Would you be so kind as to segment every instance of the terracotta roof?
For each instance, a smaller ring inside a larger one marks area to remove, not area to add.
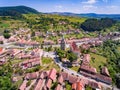
[[[112,84],[112,79],[111,78],[100,74],[96,74],[96,79],[106,83],[108,84]]]
[[[77,82],[78,79],[77,76],[69,75],[69,80],[68,78],[69,82],[69,83],[73,83]]]
[[[3,50],[3,48],[0,48],[0,52],[4,51]]]
[[[89,82],[88,85],[95,89],[97,88],[100,89],[102,87],[97,83],[93,82]]]
[[[21,90],[25,90],[26,88],[27,80],[24,80],[22,84],[19,89]]]
[[[29,68],[33,66],[41,64],[40,63],[40,58],[36,58],[34,59],[26,60],[19,65],[24,66],[22,67],[26,69],[27,68]]]
[[[64,72],[61,73],[61,74],[64,80],[68,80],[69,78],[69,74]]]
[[[62,90],[62,87],[59,83],[55,89],[56,90]]]
[[[102,70],[102,72],[101,72],[103,75],[110,76],[109,72],[108,71],[107,67],[103,67]]]
[[[46,72],[40,72],[39,78],[41,79],[45,78],[45,74],[44,73]]]
[[[55,68],[54,68],[50,70],[48,77],[49,78],[54,81],[56,78],[56,74],[57,72]]]
[[[81,48],[86,50],[90,48],[90,45],[88,44],[83,44],[82,43]]]
[[[96,68],[95,68],[91,66],[82,64],[80,68],[81,70],[91,73],[97,73]]]
[[[30,73],[26,74],[25,78],[28,79],[34,79],[38,78],[39,74],[39,72],[32,72],[34,73]]]
[[[77,83],[73,83],[72,86],[72,90],[82,90],[82,86],[83,87],[81,83],[79,82],[75,82]]]
[[[70,46],[72,51],[75,52],[80,52],[78,47],[77,46],[75,42],[72,42]]]
[[[34,90],[41,90],[42,88],[43,80],[41,79],[39,79],[36,86]]]
[[[90,54],[84,54],[83,62],[88,62],[89,64],[91,57],[90,59]]]
[[[75,84],[74,82],[72,85],[72,90],[76,90],[77,86],[76,82]]]
[[[61,74],[58,79],[58,83],[62,84],[64,80],[63,81],[63,76]]]
[[[82,86],[83,87],[81,83],[79,82],[77,82],[77,89],[75,90],[82,90]]]
[[[50,79],[48,79],[46,85],[46,86],[49,90],[51,88],[52,80]]]

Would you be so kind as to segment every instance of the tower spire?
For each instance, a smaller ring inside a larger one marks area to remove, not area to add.
[[[61,49],[64,50],[65,50],[65,42],[64,35],[62,35],[61,44]]]

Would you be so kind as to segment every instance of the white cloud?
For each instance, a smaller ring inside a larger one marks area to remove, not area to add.
[[[96,9],[97,9],[97,6],[89,5],[84,5],[83,8],[85,10]]]
[[[89,4],[94,4],[98,1],[94,0],[89,0],[85,2],[82,3]]]
[[[61,5],[56,5],[55,7],[59,9],[62,9],[64,7]]]
[[[58,11],[56,12],[60,12],[64,11],[64,7],[61,5],[56,5],[55,7],[54,5],[54,10]]]
[[[109,9],[118,9],[120,7],[113,5],[109,6],[106,6],[108,10]]]

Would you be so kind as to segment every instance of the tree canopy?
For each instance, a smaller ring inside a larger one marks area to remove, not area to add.
[[[110,27],[114,24],[116,23],[116,21],[112,19],[108,18],[104,18],[100,19],[88,19],[84,22],[81,24],[81,28],[86,31],[99,31],[105,28]]]

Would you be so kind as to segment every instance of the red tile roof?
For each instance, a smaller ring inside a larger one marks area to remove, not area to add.
[[[78,78],[77,76],[69,75],[69,80],[68,78],[69,82],[69,83],[73,83],[77,82]]]
[[[52,80],[50,79],[48,79],[46,85],[46,86],[49,90],[51,88]]]
[[[55,68],[54,68],[50,70],[48,77],[49,78],[54,81],[55,81],[56,77],[56,74],[57,72]]]
[[[75,82],[77,83],[73,83],[72,86],[72,90],[82,90],[83,87],[81,83],[79,82]]]
[[[100,89],[102,87],[97,83],[93,82],[89,82],[88,85],[95,89],[97,88]]]
[[[91,58],[90,59],[90,54],[84,54],[83,62],[85,62],[89,63]]]
[[[34,90],[41,90],[42,88],[43,80],[41,79],[39,79],[36,86]]]
[[[26,88],[27,80],[24,80],[22,84],[19,89],[21,90],[25,90]]]
[[[56,90],[62,90],[62,87],[59,83],[55,89]]]
[[[80,53],[79,49],[76,44],[75,42],[72,42],[70,46],[71,47],[71,51],[75,52],[79,52]]]
[[[45,76],[44,72],[40,72],[39,77],[41,79],[45,78]]]
[[[101,72],[103,75],[110,76],[109,72],[107,68],[108,67],[103,67],[102,70],[102,72]]]
[[[81,70],[91,73],[97,73],[96,68],[95,68],[91,66],[82,64],[80,68]]]
[[[76,90],[77,86],[76,82],[75,84],[74,82],[72,85],[72,90]]]
[[[96,74],[96,79],[106,83],[111,84],[112,82],[112,78],[99,74]]]
[[[25,78],[28,79],[37,79],[39,75],[39,72],[32,72],[34,73],[30,73],[26,74]]]
[[[79,82],[77,82],[77,89],[75,90],[82,90],[82,86],[83,87],[81,83]]]
[[[58,83],[62,84],[64,80],[63,81],[63,76],[61,74],[58,79]]]
[[[4,51],[3,50],[3,48],[0,48],[0,52]]]
[[[64,80],[68,80],[69,78],[69,74],[64,72],[61,73],[61,74]]]

